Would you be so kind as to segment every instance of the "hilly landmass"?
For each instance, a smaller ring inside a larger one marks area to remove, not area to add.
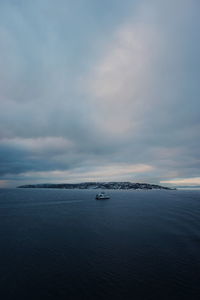
[[[133,189],[131,190],[141,189],[150,190],[154,189],[158,190],[162,189],[167,190],[172,190],[172,188],[162,186],[154,184],[142,183],[122,182],[85,182],[81,183],[66,183],[54,184],[50,183],[40,184],[36,184],[22,185],[17,188],[46,188],[67,189],[107,189],[124,190],[128,190]]]

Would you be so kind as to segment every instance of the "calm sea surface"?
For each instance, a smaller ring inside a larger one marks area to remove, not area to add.
[[[21,299],[79,299],[125,299],[200,299],[200,191],[108,191],[112,199],[101,201],[94,200],[96,191],[88,190],[21,189],[7,190],[0,189],[0,299]]]

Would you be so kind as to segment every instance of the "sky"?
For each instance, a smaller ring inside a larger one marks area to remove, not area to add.
[[[166,185],[200,185],[200,40],[199,36],[200,26],[200,0],[194,0],[75,0],[0,0],[0,187],[13,187],[24,184],[37,183],[52,183],[96,181],[120,181],[145,182]]]

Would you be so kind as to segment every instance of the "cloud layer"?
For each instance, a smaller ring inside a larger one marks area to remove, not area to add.
[[[73,182],[89,180],[122,180],[175,183],[177,178],[191,182],[200,176],[199,138],[200,126],[199,110],[200,46],[199,36],[200,22],[198,15],[200,4],[195,0],[157,1],[128,1],[122,5],[120,1],[103,2],[87,0],[87,6],[84,1],[58,1],[45,1],[21,2],[2,1],[0,5],[0,180],[0,186],[14,186],[19,183],[50,182]]]

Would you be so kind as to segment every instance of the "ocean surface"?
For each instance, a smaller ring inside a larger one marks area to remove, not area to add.
[[[171,191],[159,190],[141,191],[108,191],[112,199],[106,200],[95,200],[96,190],[21,189],[0,189],[0,300],[49,299],[82,299],[91,300],[100,299],[104,300],[111,299],[155,299],[200,299],[200,191],[183,190]]]

